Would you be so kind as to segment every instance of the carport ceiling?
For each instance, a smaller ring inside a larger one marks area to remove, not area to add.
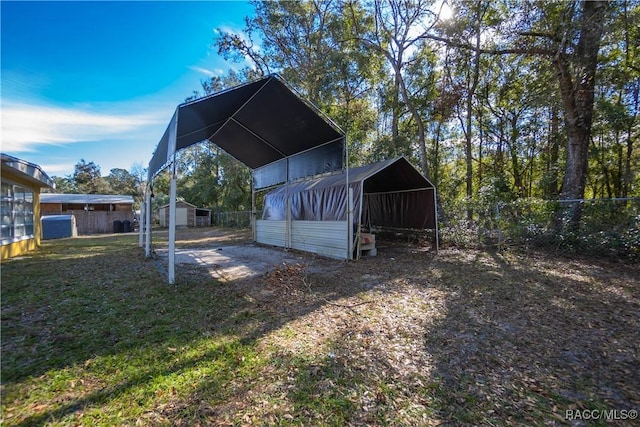
[[[149,177],[152,178],[173,156],[171,139],[175,138],[175,151],[206,140],[210,141],[252,169],[258,168],[305,151],[333,142],[344,140],[344,133],[329,119],[321,114],[314,106],[300,98],[276,75],[271,75],[259,80],[239,86],[178,106],[175,114],[157,148],[149,165]]]

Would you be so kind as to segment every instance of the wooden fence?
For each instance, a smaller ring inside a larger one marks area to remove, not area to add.
[[[76,219],[76,224],[79,235],[97,234],[114,233],[114,221],[130,221],[133,228],[134,213],[131,211],[96,211],[74,210],[59,212],[61,211],[51,212],[43,211],[41,215],[74,215]]]

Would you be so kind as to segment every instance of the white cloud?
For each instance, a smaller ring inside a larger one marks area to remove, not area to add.
[[[190,66],[189,69],[205,75],[209,77],[213,77],[217,74],[215,72],[202,67],[194,66]]]
[[[161,122],[158,118],[148,114],[133,113],[135,114],[103,112],[95,112],[87,108],[65,107],[31,104],[20,102],[2,101],[2,150],[9,152],[31,152],[36,151],[38,145],[61,145],[78,142],[98,141],[132,132],[142,127]]]
[[[70,170],[74,170],[76,164],[70,163],[62,163],[54,164],[48,163],[44,163],[39,165],[45,172],[51,176],[58,176],[66,174]]]

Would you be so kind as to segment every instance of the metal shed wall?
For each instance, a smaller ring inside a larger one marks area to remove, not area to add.
[[[347,238],[347,221],[291,221],[291,248],[334,258],[343,259],[348,259]]]
[[[75,217],[72,215],[52,215],[50,216],[44,216],[41,218],[42,224],[42,236],[43,240],[47,240],[63,238],[76,237],[77,235],[77,231]]]
[[[350,259],[349,242],[353,243],[364,225],[365,230],[380,227],[406,229],[435,229],[437,234],[437,221],[435,209],[436,191],[432,183],[418,172],[405,158],[399,157],[374,164],[352,169],[348,176],[348,187],[346,174],[337,174],[286,184],[266,194],[262,220],[257,220],[256,242],[292,248],[336,258]]]
[[[270,221],[264,220],[257,220],[255,224],[255,240],[259,243],[282,247],[287,247],[288,236],[287,227],[287,222],[284,220],[274,220]]]

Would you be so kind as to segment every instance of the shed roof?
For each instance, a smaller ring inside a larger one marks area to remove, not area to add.
[[[364,181],[364,193],[376,193],[434,188],[434,185],[417,170],[404,156],[399,157],[364,166],[349,169],[349,175],[348,179],[350,184],[358,183]],[[343,172],[314,179],[299,181],[281,187],[268,194],[277,194],[283,192],[295,193],[337,186],[344,186],[346,181],[345,173]]]
[[[2,166],[1,170],[10,169],[15,174],[19,176],[23,179],[39,187],[44,188],[48,187],[55,188],[55,185],[52,179],[44,172],[40,166],[12,156],[2,153],[0,153]]]
[[[114,195],[92,194],[73,194],[51,193],[43,193],[41,196],[41,203],[55,203],[78,204],[134,204],[134,200],[133,196],[127,195]]]
[[[179,199],[176,201],[176,205],[178,204],[187,205],[193,208],[197,208],[196,207],[194,204],[187,202],[184,200]],[[159,208],[163,209],[161,208],[166,208],[170,206],[170,204],[165,204]]]
[[[302,176],[342,169],[342,155],[345,137],[344,132],[314,106],[297,95],[278,75],[272,75],[208,96],[178,106],[150,161],[148,171],[150,181],[165,164],[171,161],[174,152],[205,140],[209,140],[253,170],[273,164],[277,173],[266,173],[267,177],[277,175],[283,170]],[[277,163],[292,156],[306,154],[292,167],[287,168]],[[309,157],[308,152],[317,147],[324,147],[322,155]]]

